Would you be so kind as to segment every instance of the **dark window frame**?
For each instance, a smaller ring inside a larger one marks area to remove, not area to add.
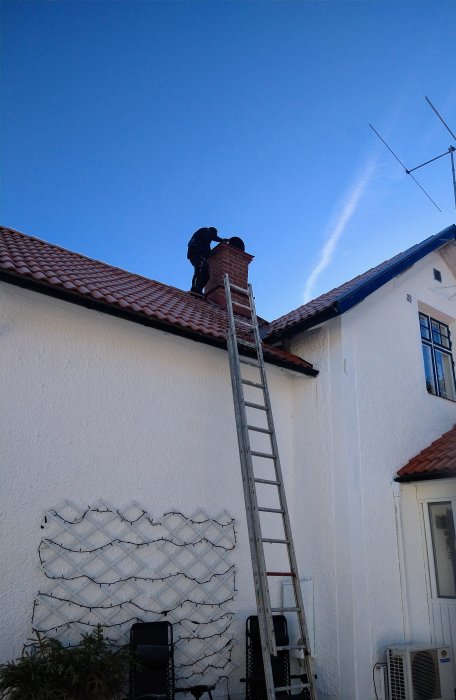
[[[451,332],[448,325],[431,316],[420,311],[419,316],[420,330],[421,340],[423,348],[428,348],[431,360],[433,377],[433,388],[428,382],[426,371],[426,364],[424,360],[425,366],[426,385],[428,393],[444,398],[451,401],[456,401],[456,381],[454,363],[452,352]],[[448,357],[450,361],[452,388],[453,396],[447,396],[441,390],[438,379],[437,364],[437,358],[439,353]]]

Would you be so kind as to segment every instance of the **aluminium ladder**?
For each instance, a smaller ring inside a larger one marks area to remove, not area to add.
[[[253,572],[265,678],[267,700],[276,700],[276,693],[290,693],[291,689],[308,688],[309,700],[318,700],[314,682],[315,678],[296,559],[295,555],[270,401],[260,335],[251,284],[245,289],[230,283],[228,273],[224,278],[225,291],[229,321],[228,336],[228,348],[237,431]],[[281,650],[302,650],[304,654],[304,664],[308,682],[297,685],[274,687],[271,657]],[[273,627],[273,613],[296,613],[300,632],[300,643],[277,647]],[[291,578],[294,597],[294,607],[271,607],[269,583],[269,577],[287,577]],[[266,565],[265,544],[286,546],[288,571],[270,571]],[[281,537],[263,537],[260,513],[274,514],[281,519]],[[275,491],[273,495],[279,506],[275,508],[259,505],[257,489],[259,483],[260,488]],[[251,448],[251,433],[269,437],[269,451],[260,451]],[[255,475],[257,463],[264,460],[273,464],[273,472],[268,479]],[[241,365],[255,367],[260,377],[255,382],[242,376]],[[255,415],[261,414],[266,417],[266,427],[261,427],[248,420],[247,409]],[[261,400],[245,400],[244,385],[261,393]],[[248,316],[235,317],[233,304],[248,312]],[[232,299],[232,291],[242,299],[242,303]],[[239,356],[244,348],[247,355]]]

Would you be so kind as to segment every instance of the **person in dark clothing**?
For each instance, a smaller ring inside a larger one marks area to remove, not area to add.
[[[211,253],[211,242],[221,242],[229,239],[220,238],[217,234],[217,229],[213,227],[199,228],[191,238],[188,244],[188,248],[187,257],[194,268],[194,273],[192,281],[192,286],[190,292],[198,294],[202,294],[204,288],[209,280],[209,267],[207,259]]]

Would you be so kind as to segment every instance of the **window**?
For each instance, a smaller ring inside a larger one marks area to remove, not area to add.
[[[428,504],[434,564],[437,597],[442,598],[456,598],[456,552],[455,529],[452,507],[452,503],[450,502],[437,502]]]
[[[455,401],[456,397],[451,340],[449,326],[423,313],[419,313],[421,338],[427,391],[432,394]]]

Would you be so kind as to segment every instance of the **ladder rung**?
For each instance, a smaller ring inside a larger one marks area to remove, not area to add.
[[[286,612],[290,612],[288,613],[295,612],[299,612],[301,608],[297,607],[277,607],[275,608],[271,608],[271,612],[275,613]]]
[[[264,387],[264,385],[260,383],[245,379],[243,379],[241,380],[243,384],[257,388],[259,388],[263,389]]]
[[[306,683],[301,683],[298,685],[291,685],[287,686],[275,687],[274,690],[275,692],[279,692],[291,690],[301,690],[305,688],[310,688],[312,684]],[[279,649],[279,647],[276,648]]]
[[[238,286],[232,283],[230,283],[230,289],[234,290],[234,291],[248,295],[249,291],[249,290]]]
[[[244,402],[245,404],[245,406],[255,408],[259,410],[262,410],[267,411],[267,407],[260,404],[255,403],[251,402]]]
[[[268,543],[285,544],[289,544],[289,540],[285,539],[271,538],[263,538],[262,541]],[[268,572],[267,571],[268,575],[291,575],[295,575],[293,574],[284,574],[277,572],[278,573]]]
[[[263,507],[258,507],[258,511],[264,512],[277,513],[283,514],[285,511],[282,509],[273,508]]]
[[[247,425],[247,428],[250,430],[262,433],[268,434],[272,434],[272,431],[268,429],[250,425]]]
[[[256,344],[248,341],[243,340],[238,338],[238,344],[243,346],[244,347],[252,348],[256,349]]]
[[[254,478],[254,482],[256,483],[260,483],[277,486],[280,486],[280,481],[263,479],[259,478]]]
[[[306,645],[288,645],[284,646],[278,646],[276,647],[278,651],[287,650],[307,650],[307,649]]]
[[[293,577],[296,575],[292,572],[266,572],[267,576],[274,576],[289,577]]]
[[[259,362],[255,361],[256,360],[245,359],[240,357],[239,359],[240,363],[248,365],[255,367],[259,367],[260,366]]]
[[[235,325],[239,325],[250,328],[254,328],[254,325],[252,321],[249,321],[244,319],[236,318],[235,321]]]
[[[250,306],[245,304],[240,303],[235,300],[232,300],[232,304],[238,308],[245,309],[251,312],[252,310]]]
[[[252,456],[271,459],[276,459],[275,455],[272,454],[255,451],[251,451],[250,453]]]

